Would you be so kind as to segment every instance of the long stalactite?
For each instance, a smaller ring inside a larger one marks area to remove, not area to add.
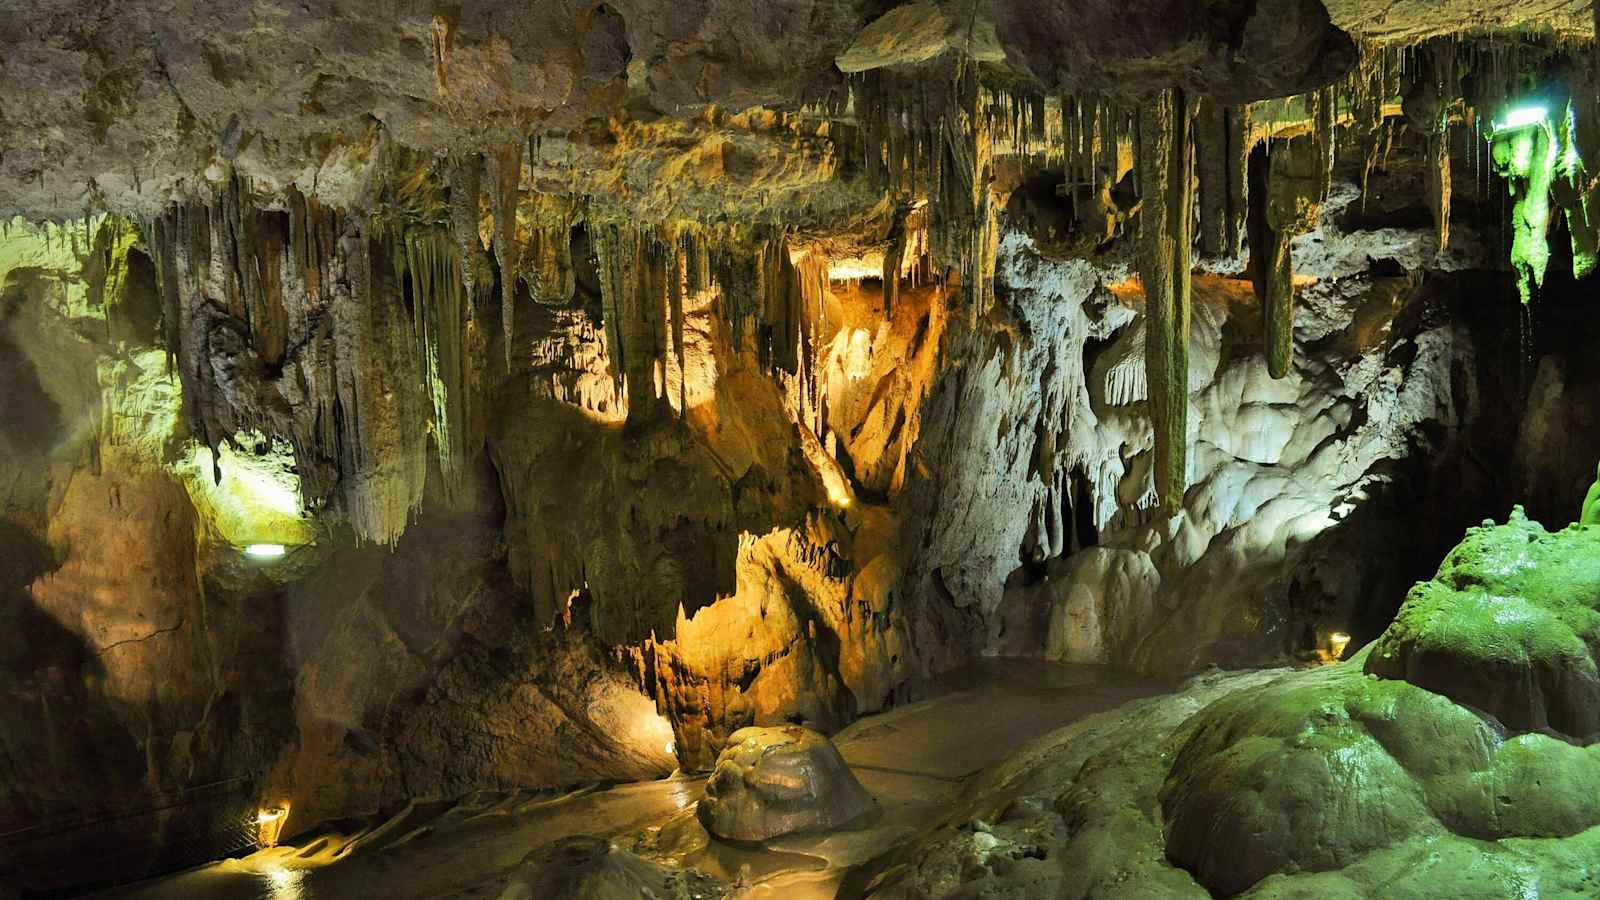
[[[1194,155],[1192,127],[1194,104],[1180,89],[1169,89],[1145,101],[1138,110],[1138,158],[1142,181],[1138,265],[1146,296],[1146,365],[1154,443],[1154,479],[1159,502],[1170,516],[1180,511],[1187,484],[1188,342],[1190,318],[1191,237]]]

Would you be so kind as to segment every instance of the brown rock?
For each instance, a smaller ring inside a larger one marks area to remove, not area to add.
[[[797,726],[744,728],[733,734],[706,786],[706,796],[696,810],[703,825],[716,836],[738,841],[759,841],[795,832],[831,830],[857,817],[872,807],[873,800],[856,779],[834,746],[825,736]]]

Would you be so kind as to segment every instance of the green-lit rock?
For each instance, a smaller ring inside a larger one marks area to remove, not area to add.
[[[1403,707],[1428,705],[1402,685],[1363,678],[1354,666],[1342,666],[1291,677],[1223,699],[1202,713],[1200,725],[1178,755],[1159,796],[1164,815],[1168,856],[1216,893],[1234,894],[1274,873],[1338,868],[1344,861],[1406,839],[1444,831],[1429,809],[1422,785],[1408,776],[1406,747],[1386,748],[1379,735],[1399,735],[1404,730],[1398,717]],[[1445,702],[1428,710],[1429,726],[1444,734],[1454,753],[1485,763],[1491,738],[1470,714]]]
[[[1386,678],[1403,679],[1490,714],[1511,731],[1553,730],[1587,744],[1600,734],[1600,675],[1596,662],[1600,630],[1600,532],[1579,526],[1551,534],[1516,507],[1506,525],[1474,528],[1443,563],[1435,579],[1414,586],[1395,621],[1376,644],[1366,664],[1366,672]]]
[[[1365,900],[1380,897],[1390,900],[1433,900],[1437,898],[1475,898],[1479,900],[1530,897],[1578,898],[1600,896],[1600,827],[1563,839],[1521,839],[1487,842],[1457,838],[1419,838],[1370,855],[1339,871],[1270,877],[1245,896],[1251,900]]]
[[[1590,488],[1587,493],[1580,512],[1579,524],[1588,525],[1600,525],[1600,467],[1597,467],[1597,480]]]
[[[1236,894],[1276,874],[1336,870],[1370,853],[1457,837],[1486,842],[1517,837],[1565,838],[1600,825],[1600,744],[1586,749],[1539,733],[1507,739],[1495,723],[1456,703],[1404,681],[1377,678],[1363,673],[1364,653],[1346,664],[1291,674],[1266,685],[1229,696],[1201,712],[1190,738],[1178,753],[1160,793],[1168,857],[1217,893]]]

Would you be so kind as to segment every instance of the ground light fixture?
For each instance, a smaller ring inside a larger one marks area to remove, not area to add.
[[[1335,659],[1341,659],[1350,642],[1351,638],[1349,634],[1344,632],[1335,632],[1329,636],[1329,649],[1331,656]]]
[[[254,820],[257,831],[257,845],[262,848],[269,848],[277,845],[288,811],[287,806],[274,806],[259,809]]]
[[[252,543],[245,546],[244,553],[250,557],[260,559],[270,559],[282,557],[286,552],[285,545],[273,543]]]

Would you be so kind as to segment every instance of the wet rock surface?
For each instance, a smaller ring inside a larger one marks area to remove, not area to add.
[[[1541,725],[1508,726],[1485,708],[1392,676],[1378,677],[1374,660],[1384,648],[1450,636],[1450,646],[1488,649],[1518,636],[1472,612],[1482,602],[1550,606],[1558,596],[1586,610],[1595,595],[1588,569],[1578,576],[1571,561],[1589,555],[1593,529],[1577,525],[1551,535],[1518,512],[1505,524],[1474,529],[1441,570],[1440,580],[1419,585],[1386,635],[1347,662],[1296,671],[1203,676],[1171,696],[1135,704],[1045,736],[982,776],[943,826],[852,875],[842,896],[949,897],[975,891],[1109,898],[1131,888],[1141,896],[1285,897],[1326,890],[1331,896],[1431,896],[1452,886],[1494,897],[1514,896],[1531,884],[1559,896],[1580,896],[1594,889],[1600,872],[1585,856],[1600,830],[1600,806],[1593,802],[1600,756]],[[1483,591],[1439,589],[1479,564]]]
[[[1600,678],[1594,653],[1600,645],[1600,536],[1592,527],[1576,526],[1550,533],[1516,507],[1507,523],[1471,529],[1462,543],[1447,556],[1434,580],[1413,587],[1394,623],[1376,643],[1364,669],[1370,674],[1406,681],[1486,713],[1514,732],[1551,732],[1587,746],[1600,737]]]
[[[761,841],[791,833],[824,831],[844,824],[872,809],[873,802],[827,737],[797,726],[744,728],[731,735],[706,784],[706,797],[699,803],[698,816],[709,832],[718,837],[738,841]]]
[[[655,864],[616,847],[607,839],[589,836],[577,836],[562,839],[529,854],[500,895],[500,900],[536,900],[559,897],[581,900],[632,900],[649,897],[665,900],[710,900],[725,896],[724,887],[709,876]]]

